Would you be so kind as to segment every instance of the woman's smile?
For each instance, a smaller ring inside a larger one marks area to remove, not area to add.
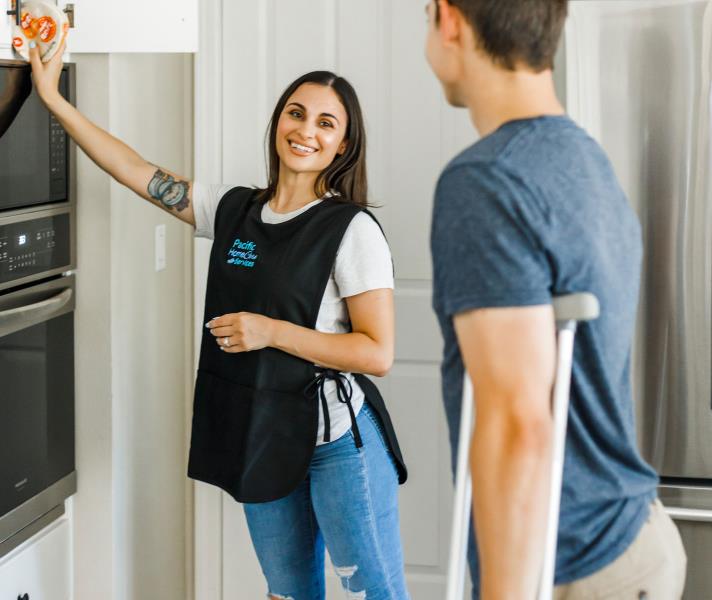
[[[312,146],[296,142],[288,139],[288,143],[292,153],[298,156],[311,156],[319,150]]]

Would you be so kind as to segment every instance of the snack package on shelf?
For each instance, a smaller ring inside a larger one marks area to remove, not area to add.
[[[69,22],[66,14],[54,4],[39,0],[29,0],[22,3],[20,25],[13,24],[12,37],[12,44],[15,52],[29,62],[29,45],[33,40],[37,45],[40,51],[41,60],[46,63],[55,55],[59,48],[63,37],[69,29]]]

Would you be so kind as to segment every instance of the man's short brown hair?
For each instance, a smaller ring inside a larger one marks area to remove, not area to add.
[[[473,28],[481,48],[498,64],[510,70],[514,70],[518,64],[523,64],[537,72],[552,68],[560,37],[567,16],[568,0],[445,0],[460,11]],[[440,20],[438,1],[436,0],[436,19]]]

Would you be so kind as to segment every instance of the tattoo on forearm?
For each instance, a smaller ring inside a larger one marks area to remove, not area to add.
[[[149,195],[169,209],[175,208],[179,213],[189,206],[188,191],[189,193],[189,184],[187,181],[177,180],[171,175],[166,173],[160,169],[157,169],[148,185],[147,191]]]

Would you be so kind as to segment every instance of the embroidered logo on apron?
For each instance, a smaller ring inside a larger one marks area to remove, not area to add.
[[[242,242],[239,238],[234,241],[232,246],[228,252],[228,258],[227,263],[236,266],[249,268],[253,268],[259,256],[255,252],[257,247],[255,243],[251,241]]]

